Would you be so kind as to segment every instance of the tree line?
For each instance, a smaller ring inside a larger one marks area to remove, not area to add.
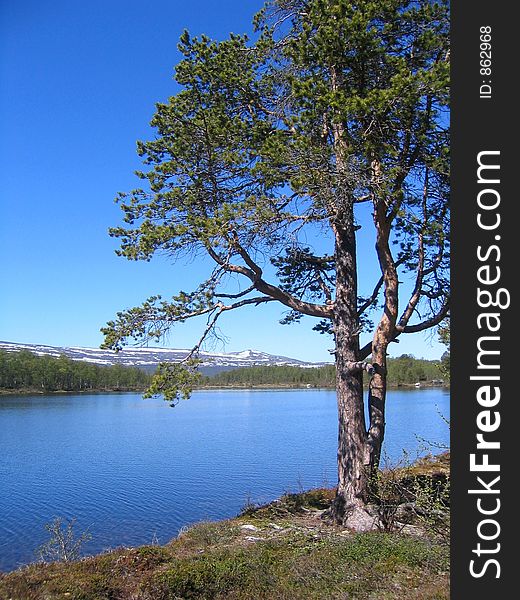
[[[203,385],[220,386],[228,386],[237,385],[241,386],[258,385],[310,385],[314,387],[334,387],[336,379],[335,365],[330,365],[313,368],[307,368],[285,365],[278,366],[259,366],[242,368],[221,372],[213,376],[203,378]],[[439,361],[434,361],[416,358],[411,355],[404,354],[396,358],[388,358],[388,381],[390,385],[411,385],[417,383],[435,381],[439,383],[444,380]]]
[[[285,385],[289,386],[310,385],[318,387],[333,387],[335,383],[335,369],[334,365],[312,368],[307,368],[285,365],[276,366],[257,366],[240,368],[221,372],[203,379],[203,384],[213,386],[226,386],[237,385],[241,386],[270,385]]]
[[[413,384],[418,382],[445,381],[446,378],[441,368],[441,361],[433,360],[417,359],[412,355],[404,354],[398,357],[388,359],[387,368],[387,374],[389,385]]]
[[[28,351],[12,352],[0,351],[0,389],[7,390],[74,391],[97,390],[145,390],[150,383],[151,375],[138,368],[118,365],[100,366],[86,362],[75,361],[63,356],[58,357],[39,356]],[[274,385],[293,386],[334,387],[336,374],[334,365],[311,368],[286,365],[246,367],[223,372],[202,378],[202,386],[251,386]],[[417,359],[411,355],[404,354],[399,357],[388,359],[388,380],[391,385],[410,385],[419,382],[441,381],[444,379],[440,361]]]
[[[0,351],[0,389],[7,390],[40,390],[45,392],[60,391],[135,390],[143,390],[149,385],[151,376],[139,368],[131,367],[124,367],[120,365],[101,366],[86,362],[75,361],[63,356],[57,357],[39,356],[28,351],[12,352]]]

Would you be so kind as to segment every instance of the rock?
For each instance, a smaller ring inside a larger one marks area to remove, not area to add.
[[[249,531],[259,531],[261,530],[257,527],[251,524],[245,524],[240,526],[241,528],[241,529]]]

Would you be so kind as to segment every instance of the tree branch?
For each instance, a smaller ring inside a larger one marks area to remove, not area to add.
[[[234,299],[242,297],[246,295],[255,289],[254,285],[250,286],[244,290],[235,294],[216,293],[215,296],[217,298],[223,298]]]
[[[449,311],[449,306],[450,302],[448,297],[436,314],[422,322],[414,325],[408,325],[401,331],[404,333],[414,333],[426,330],[437,325],[448,315]]]
[[[389,342],[395,342],[400,335],[404,333],[415,333],[424,331],[439,324],[442,320],[448,316],[449,312],[449,298],[446,298],[444,303],[435,315],[426,320],[414,325],[408,325],[400,331],[396,330]],[[370,342],[361,348],[358,355],[361,361],[365,360],[372,352],[372,342]]]
[[[206,338],[214,328],[218,319],[224,312],[236,309],[246,305],[250,305],[253,304],[257,306],[263,303],[274,301],[274,299],[269,297],[262,296],[246,299],[245,299],[231,305],[226,305],[219,303],[213,307],[214,313],[208,319],[206,327],[203,333],[198,341],[185,358],[181,362],[189,361],[193,356],[199,352],[201,346]]]
[[[237,242],[233,242],[233,248],[237,250],[246,263],[252,267],[249,268],[239,265],[232,264],[225,260],[207,243],[206,249],[211,257],[226,270],[242,274],[250,279],[255,289],[278,301],[288,307],[304,314],[321,318],[332,319],[333,311],[333,304],[327,305],[316,304],[303,301],[294,297],[280,288],[263,280],[261,276],[262,272],[261,268],[253,261],[245,249]]]
[[[417,272],[415,285],[407,305],[396,327],[397,331],[404,329],[412,315],[421,297],[424,272],[424,239],[422,228],[418,235],[418,255]],[[422,227],[425,227],[428,219],[427,208],[426,204],[428,195],[429,183],[429,171],[426,167],[425,174],[425,178],[424,182],[422,203],[423,219]]]

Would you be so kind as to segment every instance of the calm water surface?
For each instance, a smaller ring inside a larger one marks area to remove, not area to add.
[[[57,516],[77,518],[77,532],[88,528],[94,538],[84,546],[85,553],[93,553],[120,546],[146,544],[157,538],[161,544],[174,537],[182,526],[204,519],[217,519],[235,516],[247,501],[266,502],[289,490],[335,484],[337,424],[335,391],[325,390],[289,390],[233,391],[200,391],[173,409],[161,400],[143,400],[139,394],[66,395],[0,397],[0,570],[8,571],[35,559],[35,549],[49,538],[43,526]],[[385,450],[390,460],[397,461],[405,448],[412,459],[425,451],[419,438],[448,444],[449,429],[439,414],[449,418],[449,392],[435,388],[388,393]]]

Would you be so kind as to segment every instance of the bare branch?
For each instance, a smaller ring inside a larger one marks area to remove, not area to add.
[[[199,351],[201,346],[206,338],[210,333],[214,327],[219,317],[222,313],[222,308],[218,308],[208,320],[206,327],[203,332],[197,343],[193,346],[190,352],[179,362],[187,362],[191,360]]]
[[[353,202],[356,204],[361,203],[367,202],[372,200],[372,195],[370,194],[366,194],[366,195],[354,198]]]
[[[418,255],[417,272],[415,285],[406,308],[396,326],[397,331],[404,329],[412,315],[421,297],[424,271],[424,242],[423,231],[421,230],[418,236]],[[427,167],[425,173],[425,177],[423,189],[422,207],[423,213],[423,228],[425,227],[428,219],[427,208],[427,202],[429,183],[429,171]]]
[[[205,248],[210,256],[210,257],[227,271],[241,274],[247,277],[253,281],[255,280],[255,273],[247,268],[240,265],[232,264],[229,261],[229,256],[225,259],[218,254],[211,246],[209,243],[205,244]]]
[[[414,325],[404,327],[402,333],[414,333],[426,330],[437,325],[448,315],[449,311],[449,298],[446,298],[445,301],[436,314],[422,322]],[[397,337],[397,335],[393,338]]]
[[[361,316],[374,302],[377,298],[381,288],[384,282],[384,276],[382,275],[376,284],[372,293],[370,297],[366,301],[358,310],[358,316]],[[396,269],[405,262],[405,258],[403,257],[395,261],[395,265]]]
[[[268,283],[261,279],[260,279],[255,282],[255,288],[262,293],[266,294],[292,309],[307,315],[322,318],[332,319],[333,311],[333,304],[329,305],[321,305],[302,301],[292,296],[278,287]]]
[[[263,303],[274,301],[274,299],[266,296],[258,296],[256,297],[242,300],[236,303],[230,305],[226,305],[219,303],[213,307],[212,313],[208,319],[206,327],[198,341],[193,347],[189,353],[181,362],[188,362],[193,356],[199,352],[201,346],[207,337],[213,330],[219,317],[225,312],[239,308],[243,306],[253,304],[256,306]]]
[[[318,271],[315,275],[317,281],[320,288],[323,292],[325,296],[327,303],[332,303],[332,294],[331,290],[325,283]]]
[[[382,275],[378,281],[375,286],[372,294],[366,301],[358,310],[358,317],[362,314],[374,303],[384,282],[384,276]]]
[[[347,362],[346,367],[349,371],[353,373],[357,372],[364,371],[371,375],[375,372],[374,366],[366,362],[362,361],[356,362]]]
[[[250,286],[244,290],[235,294],[216,293],[215,296],[217,298],[223,298],[234,299],[242,297],[246,295],[255,289],[254,285]]]

